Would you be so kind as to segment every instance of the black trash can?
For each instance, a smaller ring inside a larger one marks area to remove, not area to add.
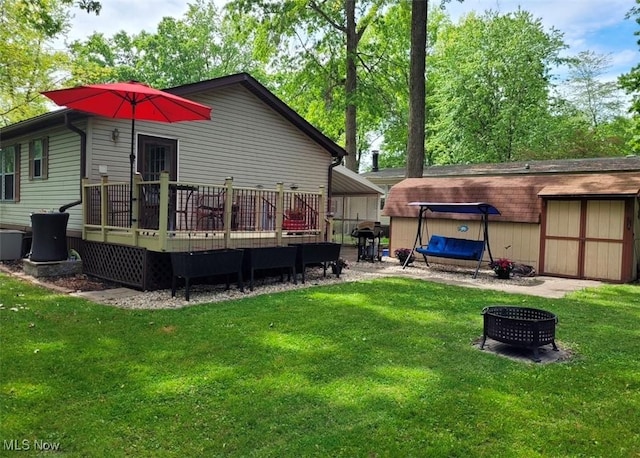
[[[35,213],[31,214],[32,237],[30,260],[36,262],[62,261],[68,259],[68,253],[66,233],[67,225],[69,217],[69,213],[64,212],[62,213]]]

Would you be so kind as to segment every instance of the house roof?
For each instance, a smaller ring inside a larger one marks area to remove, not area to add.
[[[574,159],[541,160],[480,164],[462,164],[435,166],[424,167],[423,177],[462,176],[497,175],[524,175],[565,173],[581,173],[627,171],[640,171],[640,156],[629,156],[625,157],[590,158]],[[406,168],[388,168],[373,172],[368,172],[361,174],[374,182],[396,182],[405,178]]]
[[[332,196],[348,196],[377,194],[382,196],[385,191],[365,178],[343,166],[338,166],[333,169],[332,184]]]
[[[539,222],[542,209],[542,198],[591,197],[610,197],[631,196],[640,195],[640,174],[633,172],[619,172],[615,173],[563,175],[559,174],[453,177],[434,177],[406,179],[393,187],[386,200],[383,214],[392,217],[418,217],[418,208],[407,204],[415,201],[448,202],[485,202],[491,204],[501,212],[500,216],[492,216],[491,220],[535,223]],[[470,219],[467,215],[451,215],[443,216],[435,214],[429,217],[444,217],[454,219]]]
[[[254,78],[245,72],[195,83],[188,84],[167,89],[164,91],[188,98],[188,96],[197,93],[230,86],[240,84],[294,125],[328,152],[334,157],[342,157],[347,155],[346,151],[313,126],[288,106]],[[86,117],[91,115],[68,109],[61,109],[19,122],[0,129],[0,139],[7,141],[33,131],[65,124],[65,115],[72,120]]]
[[[65,119],[72,121],[85,118],[89,116],[85,113],[69,109],[59,109],[50,112],[0,128],[0,146],[3,142],[7,142],[15,138],[26,135],[32,132],[47,128],[59,126],[65,124]]]

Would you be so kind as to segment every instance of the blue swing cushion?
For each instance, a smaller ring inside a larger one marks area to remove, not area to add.
[[[474,260],[479,261],[483,258],[485,242],[482,240],[475,240],[463,239],[432,235],[427,246],[421,246],[416,248],[416,252],[430,256],[466,260]]]

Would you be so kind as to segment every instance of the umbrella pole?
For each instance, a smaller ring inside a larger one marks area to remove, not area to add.
[[[133,219],[133,187],[134,165],[135,158],[134,149],[134,143],[135,137],[134,133],[135,123],[135,103],[133,103],[132,108],[132,112],[131,139],[130,167],[130,184],[129,195],[130,199],[129,220],[130,227],[132,227]]]

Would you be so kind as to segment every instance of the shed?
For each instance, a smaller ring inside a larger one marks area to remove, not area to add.
[[[415,233],[417,209],[407,205],[413,201],[466,202],[486,202],[500,209],[502,215],[490,217],[493,257],[503,257],[535,267],[539,274],[564,277],[622,282],[629,282],[638,279],[640,244],[640,175],[636,171],[603,173],[548,173],[525,175],[448,176],[407,179],[392,187],[386,201],[383,213],[391,218],[391,251],[400,247],[411,246]],[[462,227],[468,228],[467,237],[471,238],[480,228],[479,221],[472,216],[451,214],[430,215],[431,232],[449,236],[458,236]]]

